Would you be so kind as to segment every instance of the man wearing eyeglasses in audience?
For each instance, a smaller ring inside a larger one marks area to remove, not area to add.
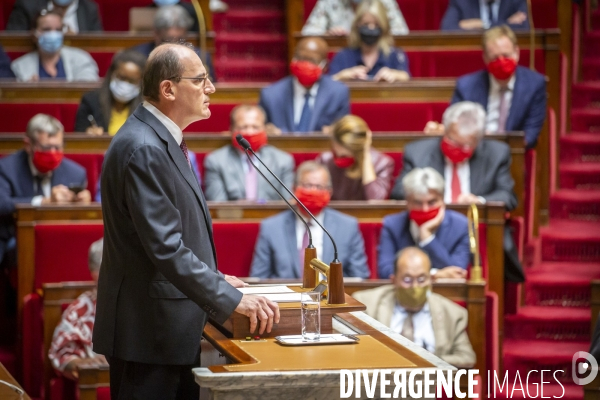
[[[331,197],[332,190],[331,179],[327,167],[312,161],[306,161],[299,166],[296,173],[295,194],[298,198],[335,239],[339,250],[339,257],[343,266],[343,276],[368,278],[370,274],[367,264],[363,238],[358,227],[358,221],[354,218],[327,207]],[[251,277],[270,278],[301,279],[303,274],[304,258],[304,250],[308,244],[308,233],[305,225],[290,209],[265,220],[261,223],[259,236],[256,245],[250,273]],[[305,212],[300,206],[297,209],[309,225],[312,234],[313,244],[317,251],[317,257],[328,263],[333,259],[334,253],[332,244],[323,231]]]
[[[63,125],[56,119],[51,116],[43,114],[37,114],[28,123],[24,140],[24,149],[14,154],[0,158],[0,262],[4,254],[14,250],[15,246],[13,214],[17,204],[30,204],[36,206],[47,204],[88,203],[91,201],[91,195],[87,188],[87,179],[86,170],[78,164],[68,159],[63,158]]]
[[[407,247],[397,253],[394,264],[395,270],[391,278],[392,284],[354,293],[353,297],[367,306],[366,313],[418,345],[458,368],[469,368],[475,364],[476,357],[467,334],[468,315],[466,310],[448,299],[431,291],[431,262],[425,252],[415,247]]]

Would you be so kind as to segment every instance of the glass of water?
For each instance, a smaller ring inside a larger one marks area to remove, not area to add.
[[[318,341],[320,338],[320,306],[321,294],[318,292],[303,292],[301,295],[301,302],[302,336],[304,340],[311,341]]]

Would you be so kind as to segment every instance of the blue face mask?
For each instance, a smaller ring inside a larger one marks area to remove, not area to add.
[[[58,6],[63,7],[65,7],[69,5],[74,1],[72,0],[53,0],[53,3]]]
[[[180,1],[178,0],[153,0],[156,5],[160,7],[161,6],[168,6],[177,4]]]
[[[58,52],[61,48],[63,44],[63,32],[59,31],[48,31],[41,33],[38,37],[38,45],[40,49],[46,53],[54,53]]]

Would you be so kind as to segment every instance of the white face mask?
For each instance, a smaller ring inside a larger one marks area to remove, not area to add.
[[[112,94],[115,99],[123,103],[126,103],[132,100],[139,95],[140,91],[140,86],[124,81],[115,78],[111,80],[109,87]]]

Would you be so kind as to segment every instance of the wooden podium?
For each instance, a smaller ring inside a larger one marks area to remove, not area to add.
[[[455,368],[404,338],[362,312],[366,307],[346,294],[346,304],[331,306],[321,303],[321,333],[343,333],[356,335],[360,339],[358,343],[341,345],[280,346],[272,337],[279,335],[300,334],[300,303],[280,303],[281,321],[270,334],[262,335],[258,341],[248,332],[249,320],[241,315],[234,315],[221,326],[211,322],[205,327],[201,355],[201,368],[194,369],[195,378],[201,389],[201,398],[217,400],[228,399],[282,399],[290,400],[301,399],[334,399],[340,397],[340,369],[384,369],[392,372],[397,370],[428,369],[456,370]],[[298,287],[290,287],[296,291],[303,291]],[[364,387],[361,394],[365,396]]]

